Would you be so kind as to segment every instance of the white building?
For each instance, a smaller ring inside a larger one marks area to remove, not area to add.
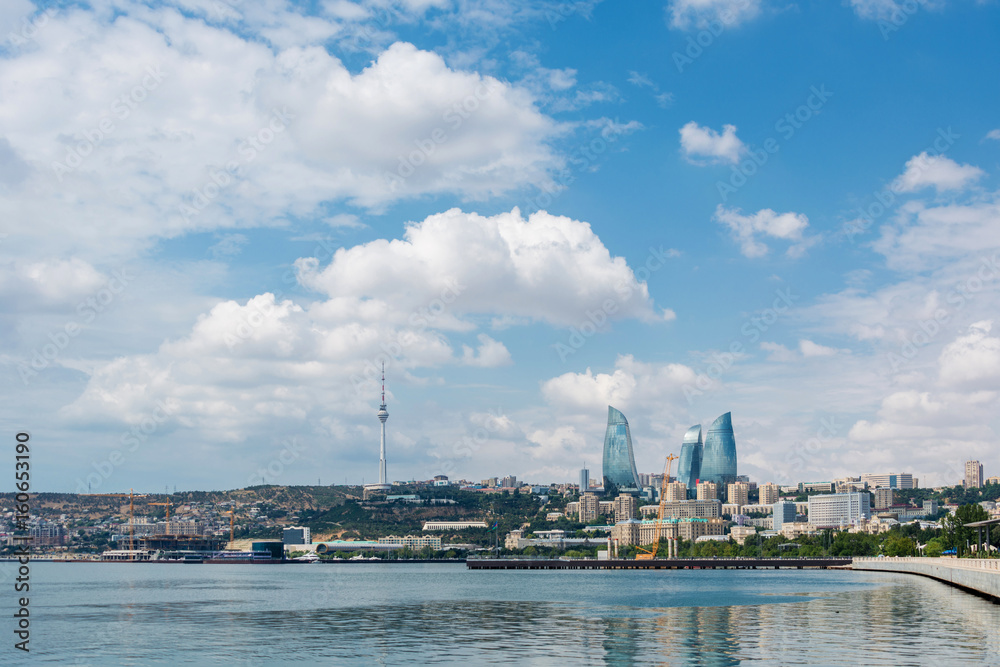
[[[810,496],[808,503],[808,515],[809,523],[816,528],[839,528],[857,525],[871,518],[871,495],[866,492],[855,492],[851,493],[829,494]]]

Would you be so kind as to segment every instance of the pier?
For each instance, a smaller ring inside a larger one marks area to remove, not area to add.
[[[907,573],[928,577],[991,599],[995,602],[1000,602],[1000,559],[969,559],[918,557],[872,558],[853,558],[852,569],[857,570]]]
[[[852,558],[785,558],[763,559],[744,558],[732,559],[725,558],[701,559],[607,560],[577,559],[489,559],[469,558],[467,562],[467,568],[475,570],[555,570],[601,569],[624,570],[675,569],[788,569],[850,567]]]

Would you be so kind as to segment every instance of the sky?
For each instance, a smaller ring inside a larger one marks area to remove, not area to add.
[[[1000,474],[1000,88],[1000,4],[991,0],[716,0],[525,2],[519,0],[111,1],[45,4],[11,0],[0,7],[0,422],[4,439],[30,433],[33,489],[63,492],[237,488],[255,484],[371,483],[378,475],[380,372],[385,364],[389,480],[505,476],[538,483],[576,481],[582,465],[598,478],[608,404],[627,415],[639,471],[658,473],[689,427],[732,412],[741,475],[786,484],[882,472],[912,472],[922,486],[959,483],[966,459],[982,460],[987,476]]]

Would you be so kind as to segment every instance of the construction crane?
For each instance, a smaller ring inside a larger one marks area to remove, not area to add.
[[[134,502],[135,494],[131,488],[129,494],[82,494],[80,495],[103,497],[128,497],[130,502],[129,503],[129,552],[134,551]]]
[[[661,489],[657,520],[655,528],[654,537],[651,550],[640,546],[636,548],[644,552],[636,555],[636,560],[651,560],[655,558],[661,537],[662,525],[667,493],[667,488],[670,481],[670,471],[673,460],[680,458],[671,453],[666,458],[665,469],[661,485]]]
[[[170,520],[170,507],[172,505],[168,498],[167,502],[159,503],[148,503],[148,505],[153,506],[166,506],[166,521],[169,522]]]

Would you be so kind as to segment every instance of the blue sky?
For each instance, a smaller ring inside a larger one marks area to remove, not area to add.
[[[687,428],[732,410],[742,473],[781,484],[884,471],[911,471],[925,484],[956,483],[970,457],[996,475],[1000,376],[998,163],[1000,155],[996,2],[692,0],[629,3],[537,3],[448,0],[95,2],[37,5],[19,0],[0,12],[0,201],[3,207],[0,279],[4,430],[33,435],[36,489],[97,491],[234,488],[261,481],[288,484],[372,481],[377,474],[377,365],[387,362],[390,478],[421,480],[440,473],[475,480],[508,473],[534,482],[571,481],[585,461],[597,477],[608,403],[630,418],[639,470],[658,471]]]

